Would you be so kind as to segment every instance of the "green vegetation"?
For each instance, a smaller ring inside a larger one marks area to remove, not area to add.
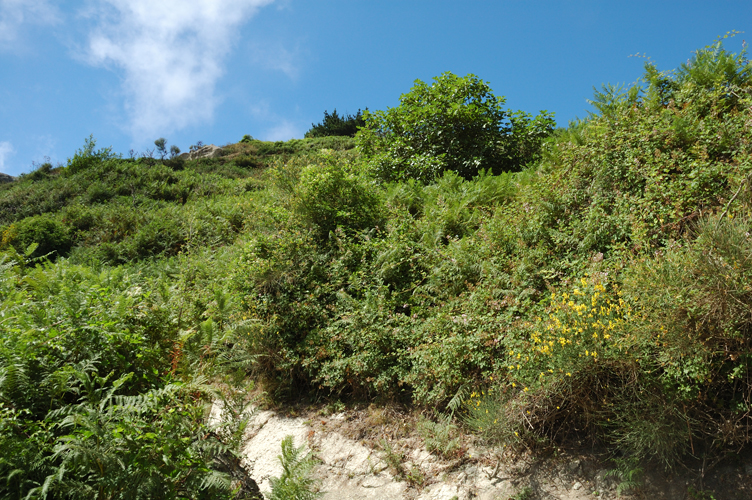
[[[335,109],[331,115],[326,110],[324,113],[324,120],[318,124],[312,124],[312,128],[305,134],[305,138],[311,138],[331,136],[350,137],[354,137],[358,131],[359,127],[366,125],[360,109],[355,115],[346,114],[340,117]]]
[[[234,465],[250,379],[261,385],[272,401],[327,399],[393,402],[450,411],[457,419],[420,424],[434,452],[450,457],[460,453],[459,424],[502,451],[559,443],[582,431],[610,446],[624,466],[618,471],[625,488],[634,487],[646,462],[670,468],[695,457],[710,463],[749,444],[752,362],[752,179],[752,67],[744,54],[729,54],[719,42],[703,49],[673,73],[647,64],[642,82],[630,88],[606,86],[595,94],[593,116],[554,131],[551,117],[504,111],[485,83],[473,76],[441,75],[432,86],[418,82],[397,108],[365,114],[366,125],[355,138],[330,136],[273,143],[246,138],[224,148],[221,158],[186,161],[167,157],[166,141],[159,141],[160,157],[123,158],[89,139],[65,166],[46,165],[0,189],[0,494],[9,498],[253,498],[252,487]],[[309,495],[308,460],[288,442],[282,449],[291,471],[277,482]],[[386,458],[415,485],[424,480],[420,469],[405,471],[397,453],[384,443]],[[209,423],[209,402],[222,400],[225,418]]]
[[[306,453],[304,446],[295,448],[292,436],[287,436],[281,443],[282,454],[278,456],[283,469],[281,476],[271,478],[270,482],[273,489],[267,496],[268,500],[314,500],[322,495],[315,490],[315,482],[311,474],[316,462],[311,452]]]
[[[417,179],[430,182],[449,169],[469,180],[484,169],[496,174],[509,171],[518,171],[538,158],[541,142],[553,130],[554,122],[551,116],[545,111],[533,119],[528,113],[501,110],[505,98],[496,98],[487,84],[473,75],[458,77],[450,73],[443,73],[430,86],[418,79],[410,92],[401,96],[399,106],[385,111],[365,112],[365,127],[358,137],[362,152],[370,160],[374,174],[385,180]]]

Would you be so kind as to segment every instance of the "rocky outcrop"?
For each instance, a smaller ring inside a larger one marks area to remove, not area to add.
[[[16,178],[7,174],[1,173],[0,174],[0,184],[12,182],[16,180]]]
[[[212,144],[210,145],[204,146],[188,153],[184,153],[178,156],[179,159],[188,160],[194,160],[204,158],[216,158],[221,156],[222,152],[222,148],[221,148]]]

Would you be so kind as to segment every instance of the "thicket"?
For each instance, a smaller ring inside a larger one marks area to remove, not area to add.
[[[218,382],[242,409],[245,380],[258,380],[273,400],[332,398],[389,401],[447,410],[500,451],[549,442],[560,443],[584,431],[622,456],[671,467],[696,457],[708,464],[748,444],[751,406],[752,214],[752,67],[744,54],[729,54],[720,42],[700,50],[676,71],[663,72],[648,63],[642,80],[630,88],[606,86],[593,97],[594,115],[553,132],[551,117],[509,114],[478,78],[442,75],[432,87],[420,83],[398,109],[365,114],[366,126],[355,139],[335,136],[271,144],[249,139],[227,147],[222,158],[172,163],[176,160],[125,159],[87,143],[66,168],[47,168],[0,188],[0,343],[0,487],[6,496],[69,497],[212,497],[231,494],[233,448],[239,427],[211,427],[205,403],[219,396],[209,382]],[[445,128],[420,110],[435,103],[452,107],[470,123],[501,124],[492,134],[467,137],[461,121]],[[442,94],[464,88],[475,92],[457,102]],[[310,465],[287,444],[287,455],[304,470]],[[443,143],[444,133],[464,139]]]
[[[648,63],[643,80],[631,89],[606,87],[594,97],[597,113],[558,131],[540,144],[541,161],[535,169],[497,175],[482,172],[470,180],[449,168],[432,180],[402,172],[407,180],[384,183],[378,169],[373,181],[373,162],[414,136],[393,138],[387,131],[369,144],[361,161],[339,161],[380,193],[385,221],[353,226],[344,218],[324,241],[313,217],[284,217],[272,233],[252,237],[234,277],[247,308],[259,320],[253,346],[263,359],[258,372],[271,376],[279,394],[316,390],[342,397],[394,399],[435,406],[472,398],[467,418],[499,448],[547,438],[564,440],[578,429],[635,457],[671,466],[692,455],[711,461],[746,444],[750,409],[749,359],[745,252],[749,241],[750,65],[744,54],[728,54],[719,43],[701,50],[676,72],[661,72]],[[315,196],[302,172],[312,164],[325,171],[322,158],[307,158],[275,166],[285,182],[277,187],[289,213],[301,213],[301,196],[338,203],[347,214],[346,198]]]

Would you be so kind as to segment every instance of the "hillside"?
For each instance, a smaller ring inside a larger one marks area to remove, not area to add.
[[[464,432],[500,458],[547,453],[584,441],[610,451],[615,476],[637,493],[639,469],[700,470],[700,478],[726,458],[749,448],[752,390],[752,189],[752,66],[744,54],[730,54],[719,42],[700,50],[677,70],[662,72],[648,63],[642,80],[630,88],[606,86],[593,99],[595,115],[556,130],[551,115],[509,111],[480,79],[445,74],[404,94],[397,109],[363,113],[364,127],[354,138],[326,136],[274,143],[246,139],[223,147],[218,158],[123,157],[89,139],[63,166],[45,165],[0,187],[0,472],[0,497],[15,498],[253,498],[251,482],[236,465],[250,403],[284,408],[318,404],[343,409],[353,405],[399,406],[423,415],[436,436]],[[208,403],[220,400],[226,410],[219,421],[208,421]],[[442,453],[461,458],[468,450],[457,446]]]

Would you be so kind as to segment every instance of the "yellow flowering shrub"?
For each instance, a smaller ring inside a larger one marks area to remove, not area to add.
[[[530,334],[509,345],[507,368],[511,384],[522,383],[520,390],[546,384],[553,380],[561,380],[571,376],[576,372],[623,353],[623,323],[629,320],[632,314],[632,308],[622,297],[617,286],[608,286],[604,279],[597,277],[581,277],[569,290],[551,293],[549,305],[546,316],[540,316],[524,325]]]

